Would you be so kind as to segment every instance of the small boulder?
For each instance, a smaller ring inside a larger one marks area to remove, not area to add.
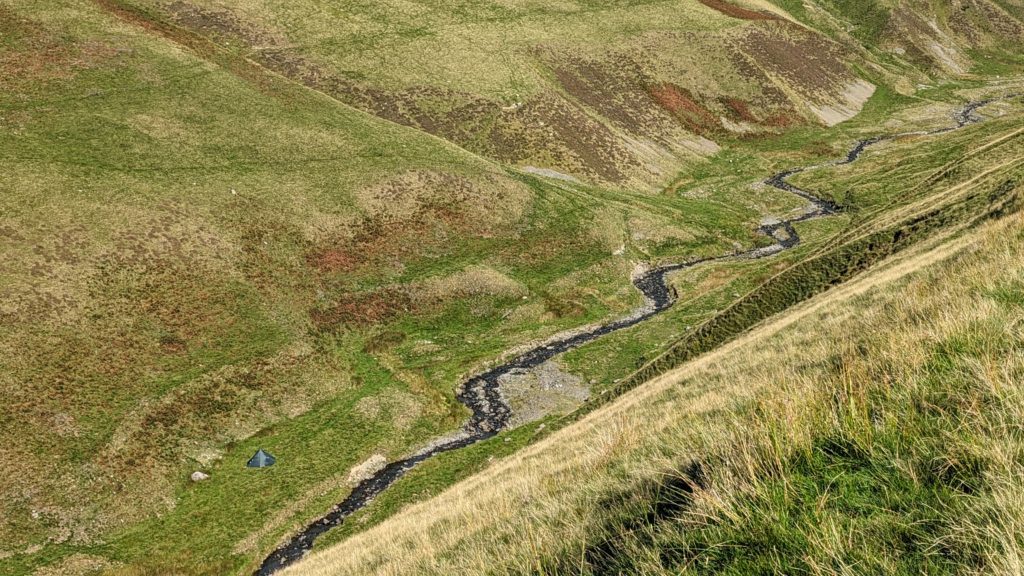
[[[381,470],[387,465],[387,460],[385,456],[381,454],[375,454],[365,461],[351,469],[348,478],[348,482],[352,485],[356,485],[363,481],[368,479]]]
[[[194,482],[198,482],[205,481],[211,477],[207,474],[200,471],[196,471],[191,474],[190,478]]]

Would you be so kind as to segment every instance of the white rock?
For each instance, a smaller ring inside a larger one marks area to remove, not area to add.
[[[381,454],[375,454],[362,463],[353,467],[349,472],[348,481],[351,485],[355,485],[371,477],[387,465],[387,460],[385,456]]]
[[[198,482],[205,481],[211,477],[207,474],[200,471],[196,471],[191,474],[190,478],[194,482]]]

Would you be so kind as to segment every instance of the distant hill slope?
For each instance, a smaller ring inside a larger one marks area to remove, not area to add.
[[[911,69],[932,77],[965,72],[980,61],[990,59],[982,52],[989,50],[997,54],[1012,50],[1024,35],[1024,4],[1018,0],[957,0],[950,2],[926,0],[868,0],[856,2],[845,2],[834,0],[778,0],[773,3],[788,10],[800,20],[847,44],[858,44],[878,58],[879,63],[891,70],[898,70],[905,75]]]
[[[1024,218],[1016,215],[962,235],[947,235],[888,261],[861,277],[779,315],[739,339],[648,382],[614,402],[448,490],[282,572],[286,576],[322,576],[340,574],[689,574],[1016,573],[1024,546],[1021,530],[1024,490],[1019,422],[1024,412]]]
[[[438,135],[476,153],[512,165],[551,169],[594,182],[648,188],[662,186],[688,161],[714,153],[723,139],[811,123],[835,124],[856,114],[879,83],[890,84],[906,94],[914,91],[914,84],[965,72],[975,66],[978,50],[999,51],[1024,40],[1020,5],[1010,1],[932,2],[734,2],[730,0],[677,0],[615,2],[395,1],[334,5],[306,0],[276,0],[254,3],[243,0],[109,0],[115,4],[137,5],[245,55],[261,65],[378,116]]]

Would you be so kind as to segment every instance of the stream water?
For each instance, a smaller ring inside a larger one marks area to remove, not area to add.
[[[268,576],[301,558],[311,550],[316,539],[325,532],[341,524],[350,515],[361,508],[418,464],[436,455],[458,449],[492,437],[507,427],[512,409],[502,400],[498,381],[503,375],[529,370],[560,354],[606,335],[638,324],[671,307],[675,299],[667,278],[672,273],[717,261],[764,258],[798,246],[802,242],[793,224],[835,214],[841,210],[840,205],[791,184],[788,179],[797,174],[809,170],[853,163],[871,146],[905,137],[935,135],[949,132],[983,120],[976,111],[996,99],[972,101],[953,113],[954,126],[929,131],[909,132],[874,137],[858,141],[843,158],[828,163],[787,170],[770,176],[763,184],[808,200],[809,206],[798,216],[761,225],[757,230],[776,241],[768,246],[660,266],[634,278],[633,283],[644,296],[645,303],[626,317],[583,331],[577,330],[558,336],[462,383],[456,393],[457,399],[471,410],[472,415],[459,433],[403,459],[392,462],[356,486],[348,496],[325,515],[311,523],[268,556],[256,572],[256,576]]]

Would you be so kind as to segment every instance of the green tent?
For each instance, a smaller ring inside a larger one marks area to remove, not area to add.
[[[250,458],[247,464],[247,467],[252,468],[262,468],[274,465],[276,461],[276,458],[266,452],[261,448]]]

